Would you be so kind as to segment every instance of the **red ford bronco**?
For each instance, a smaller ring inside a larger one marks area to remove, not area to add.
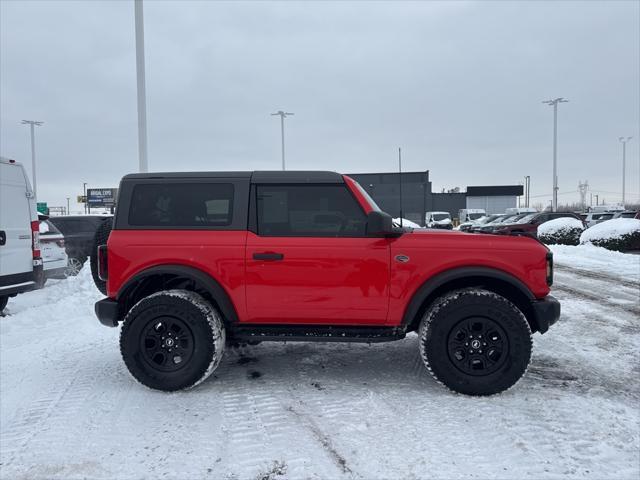
[[[316,171],[173,173],[132,174],[122,178],[113,229],[102,233],[104,240],[97,250],[98,277],[107,296],[94,306],[100,322],[113,328],[123,321],[119,347],[130,374],[149,388],[170,391],[193,387],[208,377],[219,364],[227,342],[251,344],[264,341],[314,341],[379,342],[403,339],[410,332],[418,332],[421,357],[433,376],[453,391],[474,395],[488,395],[507,390],[523,376],[530,360],[533,332],[544,333],[560,316],[560,304],[549,293],[553,275],[552,254],[533,238],[466,234],[452,231],[397,228],[354,179],[337,173]]]

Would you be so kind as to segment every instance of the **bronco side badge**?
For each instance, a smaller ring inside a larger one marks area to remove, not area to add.
[[[410,258],[408,256],[404,255],[400,254],[402,255],[397,255],[395,256],[395,260],[399,262],[404,263],[408,262]]]

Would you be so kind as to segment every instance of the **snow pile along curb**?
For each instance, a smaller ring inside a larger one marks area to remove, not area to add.
[[[551,220],[542,224],[538,228],[538,236],[539,240],[546,244],[578,245],[580,236],[584,229],[583,223],[578,219],[570,217],[564,217]]]
[[[603,247],[611,250],[624,251],[640,249],[640,220],[625,218],[619,218],[603,222],[595,225],[584,231],[580,237],[580,244],[591,244]]]

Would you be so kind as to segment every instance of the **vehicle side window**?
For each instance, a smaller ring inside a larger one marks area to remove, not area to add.
[[[139,184],[134,187],[128,221],[131,226],[146,227],[217,227],[229,225],[232,220],[234,188],[232,184],[222,183],[166,183],[162,184]]]
[[[257,216],[258,234],[264,236],[303,236],[326,237],[358,237],[365,236],[366,216],[357,202],[344,185],[258,185],[256,189],[257,197]]]

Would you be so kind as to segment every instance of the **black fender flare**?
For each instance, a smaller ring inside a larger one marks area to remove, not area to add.
[[[520,280],[514,276],[501,270],[488,267],[461,267],[444,271],[426,280],[416,291],[413,295],[404,313],[401,324],[404,328],[408,328],[422,308],[424,303],[431,294],[444,285],[452,281],[471,278],[487,278],[503,282],[515,288],[531,302],[535,301],[535,296],[527,286]]]
[[[234,324],[238,323],[238,316],[234,305],[227,293],[217,280],[207,273],[197,268],[183,265],[167,264],[147,268],[137,273],[126,282],[119,290],[116,296],[116,299],[120,305],[126,302],[127,295],[142,281],[150,276],[165,275],[174,275],[181,278],[185,278],[192,281],[205,290],[216,303],[227,323]]]

